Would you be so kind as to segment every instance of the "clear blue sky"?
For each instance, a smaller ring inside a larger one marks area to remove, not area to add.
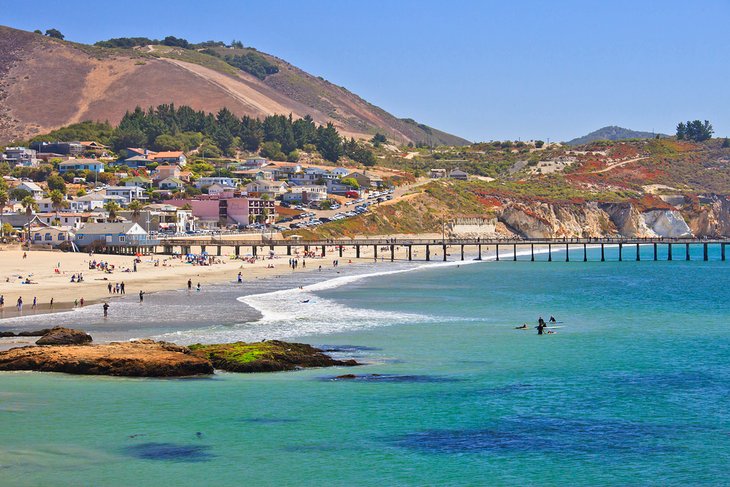
[[[476,141],[498,139],[538,139],[566,140],[606,125],[672,133],[678,121],[698,118],[711,120],[718,136],[730,135],[730,0],[685,1],[486,1],[376,0],[355,2],[348,0],[176,1],[126,0],[122,2],[0,0],[0,24],[30,30],[57,27],[70,40],[89,43],[112,37],[141,36],[156,38],[173,35],[193,41],[234,39],[280,57],[308,71],[343,86],[397,116],[408,117]]]

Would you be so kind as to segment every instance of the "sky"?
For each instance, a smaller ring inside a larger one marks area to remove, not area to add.
[[[730,0],[672,1],[571,1],[369,0],[153,1],[127,0],[123,2],[0,0],[0,24],[27,30],[57,28],[70,40],[87,43],[114,37],[183,37],[192,42],[236,39],[344,87],[397,116],[408,117],[473,141],[508,140],[568,140],[607,125],[673,134],[677,123],[689,119],[711,120],[717,136],[730,136]]]

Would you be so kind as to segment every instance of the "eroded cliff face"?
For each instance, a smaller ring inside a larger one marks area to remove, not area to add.
[[[701,204],[688,198],[681,206],[662,209],[642,209],[631,203],[603,203],[591,202],[583,204],[532,202],[505,200],[497,213],[498,223],[495,228],[498,234],[513,233],[527,238],[598,237],[622,236],[629,237],[713,237],[730,236],[730,202],[724,197],[713,196],[705,198],[708,202]]]

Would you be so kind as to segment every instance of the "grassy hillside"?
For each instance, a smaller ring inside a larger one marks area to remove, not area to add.
[[[569,145],[574,146],[586,144],[599,140],[609,140],[613,141],[635,139],[646,139],[655,138],[657,134],[661,137],[668,137],[663,134],[658,134],[651,132],[636,131],[616,126],[607,126],[592,132],[584,136],[572,139],[566,143]]]

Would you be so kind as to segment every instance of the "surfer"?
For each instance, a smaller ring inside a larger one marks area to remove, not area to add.
[[[516,330],[523,330],[528,329],[528,325],[526,323],[519,326],[515,327]]]
[[[549,322],[552,323],[556,323],[556,319],[551,315],[549,319]]]

